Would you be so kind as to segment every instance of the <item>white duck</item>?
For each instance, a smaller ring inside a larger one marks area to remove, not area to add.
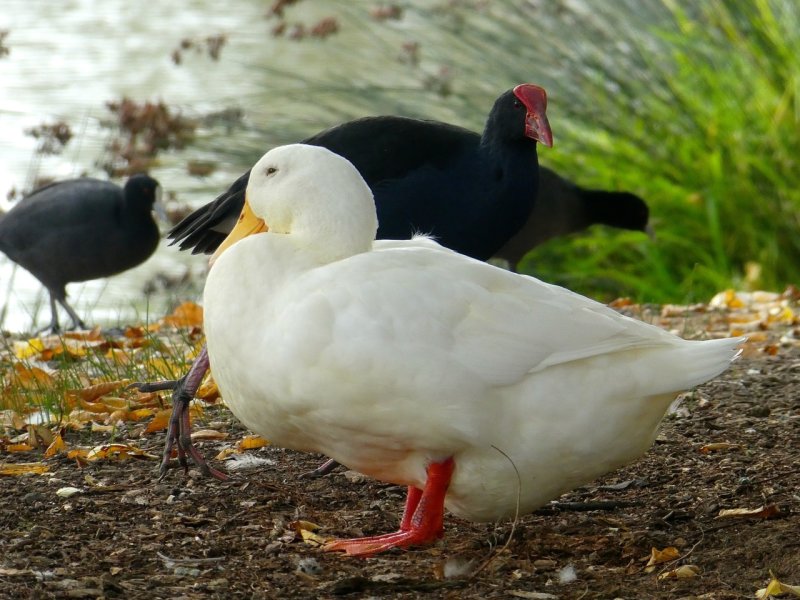
[[[374,241],[377,224],[372,194],[352,164],[320,146],[289,145],[268,151],[253,168],[240,221],[217,254],[205,287],[205,326],[212,369],[228,407],[248,427],[283,447],[319,452],[371,477],[408,486],[408,500],[398,533],[333,541],[325,548],[365,556],[394,547],[431,542],[442,535],[444,506],[457,515],[478,522],[529,512],[569,490],[637,458],[649,448],[664,413],[677,393],[709,380],[727,368],[743,338],[689,342],[651,325],[628,318],[597,302],[530,277],[518,275],[454,253],[425,238],[402,241]]]

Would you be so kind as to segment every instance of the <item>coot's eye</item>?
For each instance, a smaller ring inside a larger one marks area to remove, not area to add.
[[[514,107],[516,108],[520,108],[522,107],[522,103],[518,100],[515,100],[514,103]]]

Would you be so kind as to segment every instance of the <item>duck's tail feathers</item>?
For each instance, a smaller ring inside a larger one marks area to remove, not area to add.
[[[684,358],[687,371],[686,390],[699,385],[717,376],[727,369],[733,361],[737,359],[742,353],[742,346],[747,339],[746,337],[737,337],[703,341],[693,341],[687,348]]]

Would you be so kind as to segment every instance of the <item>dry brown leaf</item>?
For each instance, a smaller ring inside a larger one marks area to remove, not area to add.
[[[90,450],[91,449],[85,448],[75,448],[68,451],[67,454],[67,459],[86,459]]]
[[[699,449],[700,453],[708,454],[714,452],[724,451],[738,449],[741,447],[737,444],[725,442],[719,442],[717,443],[712,443],[706,444]]]
[[[170,418],[172,413],[172,409],[165,409],[157,412],[153,418],[147,425],[145,429],[145,433],[150,433],[164,430],[168,428]]]
[[[11,476],[16,476],[28,474],[42,474],[49,471],[49,466],[41,462],[30,462],[26,463],[0,463],[0,475]]]
[[[112,412],[106,417],[104,422],[107,424],[115,424],[121,421],[126,421],[131,420],[130,416],[130,412],[126,409],[117,409]]]
[[[131,383],[128,379],[99,383],[80,390],[70,390],[66,393],[74,392],[76,394],[83,400],[91,402],[95,401],[99,398]]]
[[[271,443],[264,438],[258,435],[247,435],[238,442],[237,446],[239,450],[246,450],[255,449],[267,446]]]
[[[26,452],[31,451],[36,448],[27,443],[13,443],[5,446],[5,451],[9,453]]]
[[[222,449],[214,459],[220,461],[229,459],[233,455],[242,453],[238,449],[231,447]]]
[[[22,415],[18,412],[14,410],[9,409],[7,410],[0,411],[0,426],[6,427],[17,430],[24,429],[27,425]]]
[[[38,367],[26,367],[20,364],[14,364],[15,371],[14,376],[14,385],[26,390],[29,390],[52,387],[54,381],[52,376],[42,369]]]
[[[680,558],[680,551],[675,547],[667,547],[662,550],[653,547],[651,550],[651,554],[645,568],[645,572],[651,572],[655,569],[655,565],[675,560]]]
[[[203,312],[202,307],[195,303],[191,302],[184,302],[176,308],[172,314],[161,319],[160,322],[164,325],[180,328],[191,327],[198,327],[202,326],[203,320]]]
[[[780,509],[777,505],[772,504],[770,505],[764,505],[755,509],[746,509],[742,508],[730,509],[724,509],[720,510],[717,518],[747,518],[768,519],[782,515]]]
[[[89,450],[85,458],[89,461],[95,461],[104,459],[113,460],[124,460],[130,457],[139,457],[151,459],[158,459],[158,457],[134,446],[116,443],[95,446]]]
[[[202,384],[195,394],[195,397],[203,400],[208,403],[214,403],[220,396],[220,392],[213,378],[210,378]]]
[[[140,392],[136,391],[135,404],[144,407],[151,407],[155,405],[161,406],[161,399],[160,395],[156,392]]]
[[[47,447],[52,443],[54,436],[50,429],[45,426],[29,424],[27,427],[28,438],[28,442],[38,448]]]
[[[94,432],[111,433],[115,431],[117,427],[113,424],[105,425],[107,424],[102,424],[92,421],[91,426],[91,431]]]
[[[44,458],[49,458],[59,453],[64,451],[66,449],[66,445],[60,433],[58,433],[48,447],[44,453]]]
[[[109,348],[105,355],[105,357],[113,362],[118,365],[126,365],[130,364],[133,360],[132,355],[127,351],[123,349],[119,348]]]
[[[683,565],[675,569],[662,573],[658,575],[658,580],[671,579],[680,579],[693,578],[699,576],[702,570],[696,565]]]
[[[128,413],[128,419],[134,421],[139,421],[146,418],[156,414],[157,410],[153,408],[137,408],[139,409],[130,410]]]

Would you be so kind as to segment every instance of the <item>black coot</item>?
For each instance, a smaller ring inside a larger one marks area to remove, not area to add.
[[[0,249],[12,260],[33,274],[49,290],[52,318],[49,326],[54,332],[59,330],[56,302],[62,305],[72,319],[73,326],[84,328],[84,323],[66,300],[66,284],[114,275],[138,265],[151,256],[159,242],[159,231],[152,214],[159,187],[158,182],[147,175],[132,175],[123,188],[110,182],[89,178],[83,178],[53,183],[34,191],[0,219]]]

